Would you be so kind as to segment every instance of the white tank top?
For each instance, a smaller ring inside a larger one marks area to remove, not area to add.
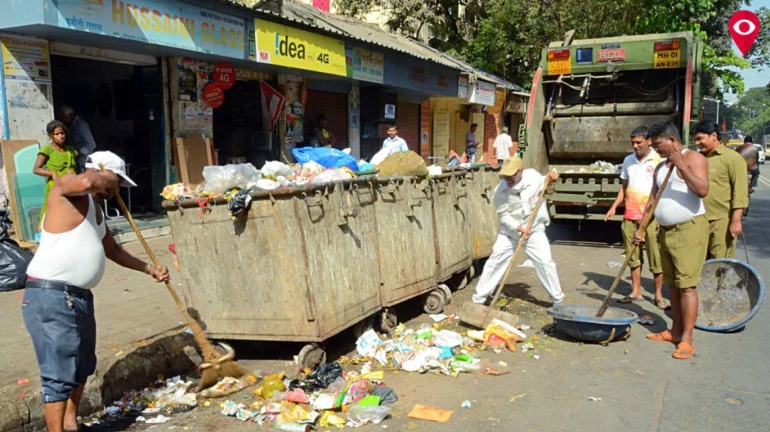
[[[663,226],[670,226],[679,224],[692,219],[697,216],[705,214],[705,207],[702,199],[693,193],[682,178],[678,174],[676,167],[673,167],[673,172],[657,206],[654,213],[655,219]],[[669,170],[665,163],[658,172],[656,179],[657,187],[661,186]],[[683,149],[683,154],[689,150]]]
[[[30,278],[61,282],[85,289],[91,289],[97,285],[103,277],[106,259],[102,241],[106,233],[106,226],[103,216],[101,225],[96,223],[96,206],[92,198],[89,194],[89,207],[86,217],[81,224],[70,231],[56,234],[47,232],[42,227],[39,247],[28,267],[27,273]]]

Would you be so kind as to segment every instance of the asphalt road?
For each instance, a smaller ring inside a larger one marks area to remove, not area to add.
[[[551,322],[544,309],[550,305],[531,268],[515,268],[505,291],[512,298],[510,306],[531,329],[526,332],[536,348],[528,353],[483,353],[481,357],[494,364],[506,363],[511,373],[504,376],[461,375],[457,378],[386,371],[385,382],[397,392],[400,399],[393,407],[392,417],[379,426],[366,426],[365,430],[380,429],[434,431],[661,431],[770,431],[770,373],[767,364],[770,357],[770,340],[766,336],[770,321],[767,304],[740,332],[728,334],[695,332],[696,355],[689,361],[672,360],[673,345],[648,341],[644,336],[670,325],[670,318],[647,301],[632,304],[627,309],[654,316],[656,324],[649,327],[634,324],[632,338],[605,346],[578,343],[562,335],[537,335],[537,331]],[[608,261],[622,261],[622,248],[591,243],[598,238],[619,241],[617,223],[557,223],[548,230],[568,303],[599,304],[618,270],[608,266]],[[765,280],[770,280],[770,251],[767,226],[770,207],[770,176],[766,177],[752,198],[750,215],[743,220],[751,264]],[[261,430],[258,426],[221,415],[216,401],[212,406],[173,416],[169,424],[155,426],[155,430]],[[243,364],[252,370],[293,372],[291,359],[299,347],[285,344],[240,344],[235,346]],[[416,403],[455,411],[449,422],[441,424],[410,419],[406,416]],[[330,342],[330,361],[353,350],[350,334],[344,334]],[[446,313],[454,313],[469,298],[475,284],[457,293]],[[416,328],[430,321],[422,314],[400,310],[409,327]],[[648,298],[652,295],[651,275],[645,269],[643,284]],[[619,298],[630,291],[627,276],[615,296]],[[250,391],[230,397],[237,402],[250,402]],[[120,427],[145,431],[150,425],[137,424]],[[471,402],[471,408],[460,408],[465,399]],[[454,323],[445,328],[461,331]]]

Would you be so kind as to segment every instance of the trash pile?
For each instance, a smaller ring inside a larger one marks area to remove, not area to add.
[[[608,162],[599,160],[591,164],[587,167],[582,167],[576,170],[572,169],[565,172],[566,173],[589,173],[612,174],[619,174],[619,167]]]
[[[104,410],[103,418],[110,419],[126,414],[138,414],[137,421],[152,424],[161,424],[170,421],[170,415],[189,411],[198,406],[198,397],[195,393],[194,383],[190,381],[184,381],[179,376],[166,380],[158,379],[151,388],[126,392],[123,397]],[[93,424],[99,424],[101,420],[95,420]]]
[[[368,423],[379,424],[389,415],[391,409],[388,405],[398,400],[397,393],[383,383],[384,372],[371,372],[362,374],[354,371],[344,372],[340,364],[335,362],[322,365],[301,379],[287,379],[283,373],[266,375],[260,385],[252,392],[254,397],[252,401],[240,403],[230,400],[220,403],[221,415],[234,417],[241,421],[270,426],[281,430],[294,431],[305,431],[317,423],[322,427],[358,427]]]
[[[188,198],[207,197],[211,198],[220,195],[235,195],[238,191],[272,190],[281,187],[288,187],[323,184],[352,178],[357,176],[376,175],[380,170],[380,175],[387,176],[399,175],[424,177],[442,173],[434,167],[430,173],[421,156],[412,151],[392,154],[375,165],[362,160],[357,160],[348,154],[348,150],[344,151],[334,149],[309,147],[296,149],[291,151],[298,163],[289,165],[278,161],[267,161],[260,170],[250,163],[220,166],[206,166],[203,170],[204,183],[195,186],[179,183],[166,186],[160,195],[165,199],[172,201]]]
[[[506,348],[512,352],[516,352],[516,343],[526,340],[526,335],[507,323],[494,319],[485,330],[468,331],[465,336],[453,331],[426,327],[416,330],[408,329],[402,324],[395,329],[393,338],[384,341],[371,329],[360,337],[356,343],[357,357],[356,362],[375,360],[382,366],[409,372],[425,373],[430,372],[456,377],[459,373],[478,373],[490,375],[503,375],[511,371],[487,364],[474,355],[483,349],[501,350]]]

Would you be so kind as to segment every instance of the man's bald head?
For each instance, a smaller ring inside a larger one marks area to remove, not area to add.
[[[73,122],[77,115],[75,111],[71,106],[67,105],[62,105],[59,109],[59,119],[63,122],[68,126]]]

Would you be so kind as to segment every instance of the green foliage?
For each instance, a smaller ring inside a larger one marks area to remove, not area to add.
[[[562,40],[566,31],[576,29],[575,39],[611,36],[682,31],[693,31],[706,41],[703,58],[702,90],[704,94],[718,97],[727,92],[742,93],[743,81],[736,70],[770,63],[770,14],[766,8],[760,8],[760,18],[764,24],[763,32],[747,59],[740,58],[733,52],[728,26],[729,17],[742,6],[741,0],[618,0],[609,2],[605,0],[542,0],[538,2],[523,0],[338,0],[337,7],[345,13],[356,16],[376,7],[388,16],[387,24],[390,29],[415,37],[425,28],[429,28],[434,36],[431,43],[438,48],[465,59],[478,67],[502,76],[517,84],[528,87],[538,63],[541,50],[553,41]]]
[[[750,89],[741,97],[737,103],[725,108],[724,118],[727,122],[728,129],[737,128],[747,134],[753,135],[755,143],[761,143],[761,139],[765,126],[770,126],[770,95],[765,88],[760,87]],[[767,132],[770,134],[770,127]]]

